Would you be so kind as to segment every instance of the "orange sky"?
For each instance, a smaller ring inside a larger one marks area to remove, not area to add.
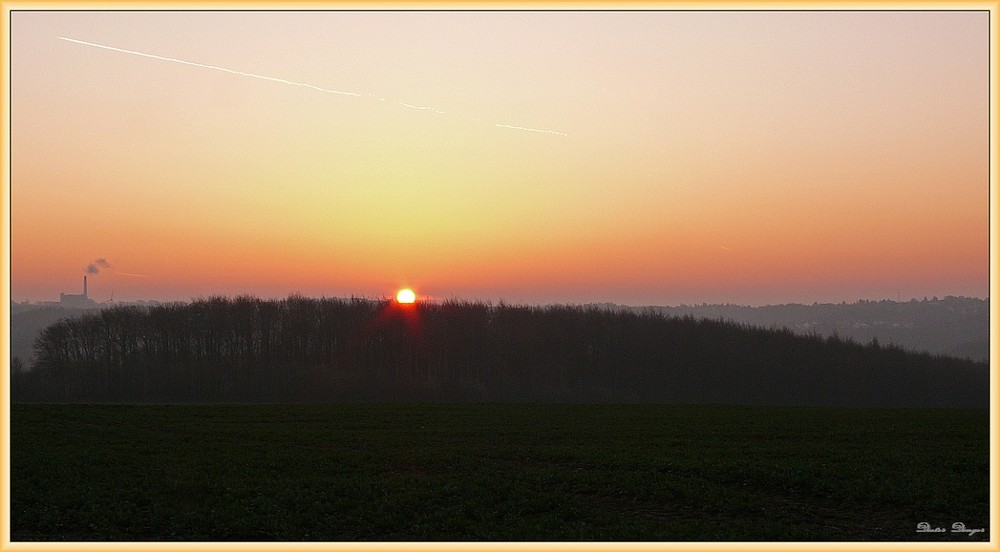
[[[91,298],[183,300],[213,294],[391,296],[403,284],[426,296],[536,303],[610,301],[633,304],[724,302],[756,304],[957,295],[984,297],[989,294],[989,12],[210,12],[35,12],[10,13],[11,292],[13,300],[56,300],[60,291],[78,292],[87,264],[104,257],[111,266],[90,277]]]

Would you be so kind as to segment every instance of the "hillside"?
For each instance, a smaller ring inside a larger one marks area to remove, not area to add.
[[[652,312],[673,316],[688,316],[736,322],[763,328],[786,328],[800,335],[838,336],[866,344],[874,339],[882,343],[898,346],[906,350],[951,356],[985,362],[989,360],[989,299],[949,296],[942,299],[936,298],[899,302],[886,300],[830,303],[768,305],[756,307],[728,304],[712,304],[646,307],[629,307],[606,303],[594,306],[615,310],[631,310],[637,312]]]
[[[726,322],[576,307],[526,307],[472,303],[421,304],[406,307],[390,302],[292,297],[277,302],[248,297],[208,299],[184,305],[118,307],[59,321],[45,330],[37,344],[35,369],[13,375],[13,397],[20,401],[197,402],[310,402],[370,400],[703,403],[857,406],[986,406],[988,402],[988,368],[984,363],[912,353],[875,343],[864,345],[833,337],[799,336],[788,330],[766,330]]]

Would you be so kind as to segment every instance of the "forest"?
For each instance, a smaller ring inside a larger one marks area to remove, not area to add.
[[[35,342],[33,365],[12,370],[12,400],[20,402],[105,402],[110,403],[257,402],[301,403],[346,401],[537,402],[944,407],[986,407],[989,403],[987,363],[906,351],[877,341],[859,343],[834,336],[798,335],[787,329],[760,329],[745,324],[655,313],[566,306],[534,307],[459,301],[402,305],[387,300],[310,298],[293,295],[278,301],[247,296],[205,298],[186,304],[118,306],[63,319],[47,327]]]

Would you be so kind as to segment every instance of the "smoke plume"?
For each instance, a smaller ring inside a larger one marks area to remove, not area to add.
[[[87,274],[93,275],[99,273],[101,268],[110,268],[110,264],[106,260],[105,258],[99,258],[87,265],[86,270]]]

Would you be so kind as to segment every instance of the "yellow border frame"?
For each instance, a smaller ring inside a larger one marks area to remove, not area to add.
[[[669,550],[710,551],[715,550],[783,551],[794,550],[935,550],[1000,551],[997,534],[1000,518],[998,510],[998,397],[998,345],[996,336],[1000,335],[997,271],[998,252],[997,187],[997,74],[998,52],[997,17],[1000,12],[1000,2],[880,1],[851,0],[836,2],[769,1],[714,2],[600,1],[539,2],[528,0],[509,2],[434,1],[357,2],[297,1],[288,2],[256,1],[227,2],[188,0],[148,2],[112,1],[94,2],[0,1],[0,53],[2,57],[2,111],[3,133],[0,137],[3,172],[0,223],[0,315],[3,322],[0,337],[0,365],[5,371],[0,378],[0,551],[44,552],[78,550],[82,551],[169,550],[200,551],[234,550],[259,551],[284,550],[355,550],[371,552],[385,550],[481,550],[567,551],[616,550],[636,551]],[[247,542],[225,543],[194,542],[186,543],[11,543],[10,538],[10,273],[11,221],[10,142],[10,56],[9,45],[10,11],[17,10],[144,9],[148,10],[201,9],[235,10],[240,8],[287,10],[319,8],[332,9],[435,9],[472,10],[504,9],[725,10],[741,9],[764,10],[897,10],[916,9],[939,10],[985,10],[990,12],[990,225],[990,351],[990,541],[973,543],[850,543],[488,543],[261,543]]]

